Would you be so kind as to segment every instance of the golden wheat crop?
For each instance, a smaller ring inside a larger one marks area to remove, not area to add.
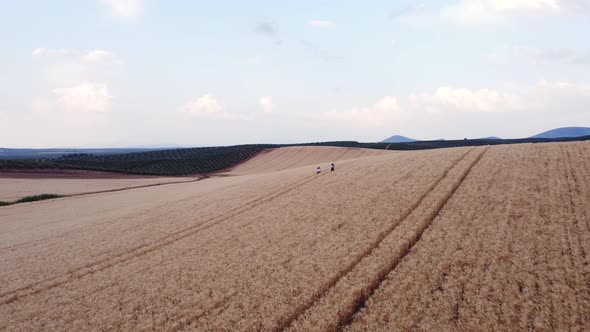
[[[314,173],[316,164],[327,167],[326,151],[314,147],[271,152],[236,168],[234,175],[186,183],[0,207],[0,330],[215,330],[242,331],[375,330],[588,329],[590,325],[590,221],[590,145],[586,143],[555,143],[383,153],[377,156],[343,158],[349,151],[334,149],[330,158],[341,156],[336,172]]]
[[[140,177],[120,175],[116,178],[60,178],[57,176],[52,177],[38,178],[36,174],[20,174],[16,176],[11,172],[0,172],[0,201],[14,201],[23,197],[48,193],[53,193],[63,195],[76,195],[85,193],[127,189],[127,188],[157,185],[169,183],[187,182],[196,180],[198,177]]]
[[[445,206],[421,239],[396,268],[391,271],[363,309],[354,318],[348,328],[353,331],[398,330],[588,330],[590,326],[590,235],[589,145],[585,143],[522,145],[490,149]]]

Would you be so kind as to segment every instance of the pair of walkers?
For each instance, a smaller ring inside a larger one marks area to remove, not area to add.
[[[331,163],[331,167],[330,171],[332,172],[335,171],[335,164],[333,163]],[[316,170],[316,174],[320,174],[321,172],[321,168],[319,165]]]

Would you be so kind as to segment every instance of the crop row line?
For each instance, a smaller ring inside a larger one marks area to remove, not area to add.
[[[416,232],[411,233],[407,244],[403,246],[401,251],[394,260],[390,262],[388,267],[380,272],[377,278],[371,283],[366,291],[360,294],[356,301],[356,305],[355,310],[348,314],[345,320],[339,322],[339,331],[341,331],[347,326],[351,324],[355,315],[365,307],[367,301],[381,285],[385,279],[411,251],[421,238],[423,234],[432,224],[437,217],[465,180],[475,166],[482,158],[489,148],[485,148],[469,165],[462,173],[459,179],[453,186],[451,191],[437,204],[435,208],[422,223],[418,225]]]
[[[105,258],[82,266],[76,269],[71,271],[66,275],[59,276],[30,284],[11,291],[0,294],[0,305],[8,304],[22,298],[37,294],[68,283],[72,281],[103,270],[107,269],[116,265],[146,254],[178,241],[207,229],[267,202],[272,200],[300,187],[317,178],[316,174],[305,178],[275,192],[265,195],[198,224],[173,233],[165,236],[153,242],[134,247],[127,251],[110,258]]]
[[[208,176],[206,176],[193,179],[189,180],[168,182],[152,184],[135,186],[114,189],[110,189],[97,191],[77,193],[75,194],[61,195],[55,198],[63,198],[83,196],[97,194],[116,192],[125,191],[144,188],[151,187],[168,185],[189,183],[196,182],[209,178]],[[53,236],[46,237],[37,239],[0,248],[0,252],[3,251],[12,249],[33,243],[39,242],[55,237]],[[60,234],[58,235],[62,236],[79,230],[77,229]],[[111,222],[111,220],[104,222],[105,223]],[[104,223],[93,224],[95,225],[99,225]]]
[[[459,164],[473,150],[469,150],[463,154],[458,158],[449,166],[445,170],[403,214],[394,222],[378,235],[377,239],[365,250],[354,259],[345,269],[341,271],[320,288],[318,292],[311,297],[311,299],[298,308],[289,316],[281,320],[275,330],[293,329],[293,324],[302,318],[310,310],[319,303],[321,299],[326,297],[329,292],[344,278],[348,275],[367,257],[371,256],[387,236],[391,234],[413,211],[417,209],[427,196],[445,179],[449,172]]]

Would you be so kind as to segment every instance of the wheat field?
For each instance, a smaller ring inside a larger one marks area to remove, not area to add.
[[[63,178],[52,175],[39,177],[37,174],[20,174],[16,176],[11,172],[0,172],[0,201],[13,201],[28,196],[50,193],[65,195],[77,195],[97,192],[121,190],[137,187],[161,185],[170,183],[187,182],[198,180],[198,177],[139,177],[120,175],[114,178],[87,178],[83,177]]]
[[[343,148],[282,148],[265,153],[220,176],[193,182],[102,193],[0,207],[0,329],[30,331],[58,330],[221,331],[285,331],[500,330],[590,330],[590,143],[575,142],[396,152],[351,151]],[[336,172],[327,172],[330,161],[338,160]],[[318,163],[324,170],[319,176],[314,173]]]

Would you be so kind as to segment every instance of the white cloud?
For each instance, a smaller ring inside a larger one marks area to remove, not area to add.
[[[71,50],[65,49],[59,49],[41,48],[37,48],[32,51],[32,56],[40,58],[40,57],[61,56],[67,55],[71,53]]]
[[[506,55],[500,52],[492,52],[487,56],[487,60],[492,63],[497,64],[505,64],[507,61]]]
[[[100,49],[96,49],[82,52],[83,51],[68,49],[35,48],[32,52],[32,56],[36,58],[49,57],[59,57],[60,62],[65,56],[69,62],[81,62],[87,64],[97,64],[102,63],[121,64],[122,62],[115,54],[109,51]]]
[[[253,65],[260,65],[264,63],[265,62],[265,58],[264,57],[260,55],[256,55],[248,58],[246,60],[247,63]]]
[[[413,4],[403,7],[399,7],[393,10],[390,15],[390,18],[395,20],[398,19],[408,19],[415,18],[427,14],[427,6],[423,3],[416,3],[418,4]]]
[[[567,48],[540,48],[523,46],[513,47],[513,48],[498,50],[488,55],[488,61],[498,64],[503,64],[515,61],[523,60],[531,64],[556,63],[581,64],[590,64],[590,53],[586,52],[586,53],[580,51]]]
[[[522,47],[517,49],[517,54],[535,64],[541,63],[556,62],[575,64],[590,64],[590,53],[585,53],[571,49],[566,48],[552,49],[544,49],[528,47]]]
[[[443,9],[443,15],[459,23],[470,24],[491,23],[500,21],[511,16],[521,14],[540,14],[557,13],[562,11],[563,7],[561,3],[564,0],[461,0],[460,2]]]
[[[89,64],[108,63],[117,64],[121,64],[122,62],[114,53],[104,50],[96,49],[98,50],[92,50],[85,53],[83,57],[84,62]]]
[[[547,62],[564,61],[576,57],[576,52],[570,49],[560,48],[562,49],[544,49],[528,47],[521,47],[516,49],[516,53],[534,63]]]
[[[316,118],[321,125],[332,130],[340,130],[342,134],[338,139],[346,139],[364,132],[371,132],[364,140],[381,139],[393,133],[404,133],[409,136],[429,139],[467,137],[480,137],[488,135],[497,135],[509,137],[516,137],[527,134],[533,134],[536,129],[527,133],[523,129],[524,124],[530,128],[546,128],[570,125],[574,123],[583,123],[588,121],[587,109],[590,104],[590,83],[584,82],[539,81],[540,82],[523,86],[508,85],[497,89],[489,88],[477,89],[442,86],[431,92],[397,96],[393,95],[383,97],[371,106],[329,111],[320,114]]]
[[[47,113],[51,111],[51,106],[48,102],[36,100],[31,103],[31,110],[33,113],[37,113],[42,114]]]
[[[561,93],[577,95],[582,96],[590,96],[590,83],[579,83],[556,81],[550,81],[542,80],[537,83],[536,87],[540,89],[545,92],[553,93],[557,92]]]
[[[318,28],[330,28],[334,26],[333,22],[325,20],[312,20],[308,23],[312,26]]]
[[[273,103],[272,98],[267,96],[264,96],[259,98],[259,103],[263,112],[268,113],[272,112],[273,108]]]
[[[397,116],[401,113],[397,97],[385,96],[378,101],[373,105],[369,107],[359,107],[343,111],[331,111],[322,113],[321,117],[325,120],[330,121],[346,122],[352,124],[359,124],[374,127],[385,126],[396,120]]]
[[[560,8],[559,0],[487,0],[494,10],[499,12],[522,11],[546,11],[559,10]]]
[[[137,17],[140,13],[143,7],[143,0],[97,0],[103,5],[109,6],[114,14],[118,17],[126,19]]]
[[[578,55],[572,59],[571,58],[570,63],[575,64],[590,64],[590,53],[589,53],[582,55]]]
[[[413,106],[423,108],[428,111],[454,110],[466,112],[500,112],[513,111],[518,109],[520,103],[518,95],[508,93],[504,93],[489,89],[472,90],[464,88],[456,88],[444,86],[439,88],[432,94],[424,93],[410,96],[409,101]]]
[[[223,104],[211,96],[206,94],[186,104],[180,108],[181,111],[195,116],[200,117],[214,119],[235,119],[239,117],[232,113],[228,112]]]
[[[58,102],[66,111],[89,112],[102,112],[107,111],[110,107],[113,96],[110,95],[107,85],[97,83],[85,82],[73,87],[53,89],[53,91],[56,96]]]

